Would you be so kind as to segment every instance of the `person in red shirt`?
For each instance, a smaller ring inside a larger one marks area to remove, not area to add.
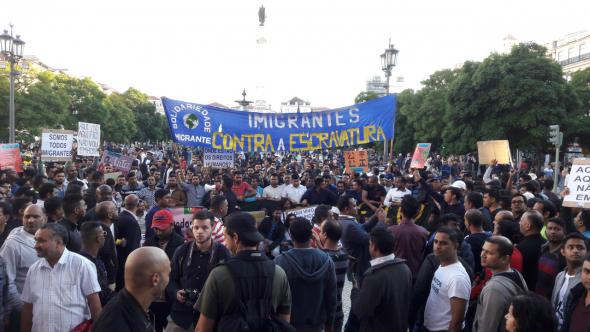
[[[240,172],[236,172],[234,175],[234,179],[232,189],[231,187],[232,192],[236,195],[238,202],[243,202],[245,198],[256,196],[256,191],[247,183],[243,181],[243,174]]]

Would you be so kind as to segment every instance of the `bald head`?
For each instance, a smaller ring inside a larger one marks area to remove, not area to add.
[[[117,209],[115,204],[111,201],[104,201],[97,204],[96,203],[95,210],[95,214],[97,219],[101,221],[111,220],[117,213]]]
[[[135,194],[131,194],[126,197],[125,196],[124,204],[125,208],[129,210],[133,210],[137,208],[139,204],[139,198]]]
[[[167,285],[170,271],[170,262],[165,252],[161,249],[157,247],[142,247],[133,251],[128,257],[126,261],[124,274],[125,280],[125,287],[136,292],[151,292],[154,297],[160,295]]]

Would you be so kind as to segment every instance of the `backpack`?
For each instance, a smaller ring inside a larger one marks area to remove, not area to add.
[[[217,322],[216,326],[217,331],[230,332],[295,332],[295,329],[287,322],[278,317],[273,311],[272,306],[272,288],[275,271],[275,263],[262,254],[253,260],[245,260],[234,257],[219,264],[226,266],[234,282],[235,288],[235,295],[234,300],[236,305],[237,311],[232,314],[225,315]],[[251,268],[257,265],[257,268]]]

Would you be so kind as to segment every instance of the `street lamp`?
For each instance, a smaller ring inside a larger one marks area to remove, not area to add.
[[[395,65],[396,67],[397,57],[399,51],[394,48],[393,44],[391,44],[391,40],[389,40],[389,45],[387,49],[385,49],[384,53],[380,55],[382,67],[382,69],[385,73],[386,81],[384,86],[386,90],[386,94],[389,95],[389,82],[391,75],[392,70]],[[388,154],[387,139],[384,142],[384,153],[383,151],[384,160],[386,160]],[[390,142],[393,153],[393,137]]]
[[[10,79],[9,112],[9,143],[15,143],[15,115],[14,92],[14,83],[15,77],[19,74],[16,70],[16,65],[23,56],[23,51],[25,43],[24,41],[20,39],[20,35],[13,36],[12,30],[13,26],[11,23],[10,28],[10,34],[8,34],[8,30],[4,30],[4,33],[0,37],[0,52],[10,64]]]

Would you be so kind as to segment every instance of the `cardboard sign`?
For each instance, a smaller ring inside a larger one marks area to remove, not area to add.
[[[358,150],[356,151],[344,151],[345,167],[345,172],[349,174],[353,171],[358,173],[363,172],[369,172],[369,159],[367,150]]]
[[[130,169],[134,159],[131,157],[122,155],[122,154],[107,150],[103,154],[101,161],[98,168],[100,170],[104,170],[104,165],[110,164],[114,171],[119,171],[124,173],[124,174],[128,173]]]
[[[410,168],[419,169],[421,169],[425,168],[427,158],[428,158],[430,151],[431,147],[431,143],[418,143],[416,146],[412,159],[411,163]]]
[[[568,188],[570,193],[564,197],[563,205],[569,207],[590,208],[590,159],[583,158],[579,158],[574,160],[573,164],[571,168],[571,173],[567,176],[566,185]]]
[[[479,163],[482,164],[487,165],[491,164],[492,160],[496,160],[498,164],[502,165],[506,165],[511,164],[511,158],[509,144],[509,140],[496,140],[492,141],[477,141]]]
[[[22,158],[21,158],[19,145],[17,142],[12,144],[0,144],[0,169],[4,170],[7,169],[12,169],[18,172],[23,172],[22,165]]]
[[[100,125],[91,123],[82,122],[78,122],[79,127],[78,132],[77,141],[78,143],[77,154],[81,156],[99,156],[100,138]]]
[[[284,211],[284,215],[285,219],[288,214],[294,214],[298,217],[301,217],[306,219],[310,221],[311,222],[315,212],[317,206],[310,206],[308,207],[298,208]]]
[[[234,167],[234,151],[223,151],[217,150],[205,149],[204,153],[203,162],[203,167],[220,168],[230,168]]]
[[[41,152],[41,159],[44,161],[70,161],[72,158],[73,132],[68,130],[48,129],[43,129],[42,133]]]

